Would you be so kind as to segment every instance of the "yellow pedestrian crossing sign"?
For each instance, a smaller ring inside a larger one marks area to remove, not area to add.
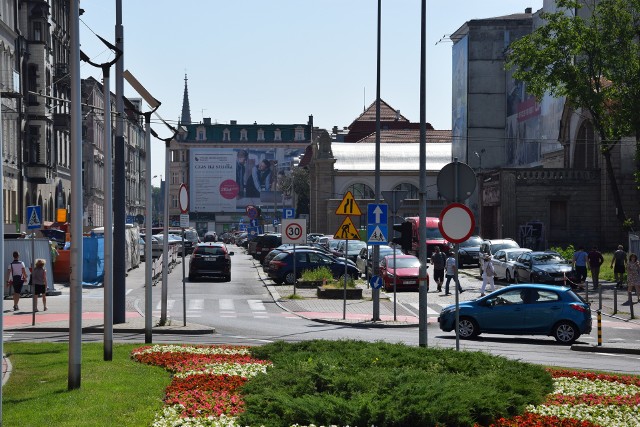
[[[334,235],[334,239],[351,240],[360,240],[360,236],[358,231],[349,217],[346,217]]]
[[[351,191],[348,191],[345,195],[337,209],[335,213],[338,215],[361,215],[361,212],[359,208]]]
[[[42,227],[42,223],[41,206],[36,205],[34,206],[27,206],[27,229],[38,229]]]

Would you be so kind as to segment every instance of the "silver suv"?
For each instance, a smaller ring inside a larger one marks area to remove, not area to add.
[[[489,255],[493,256],[498,250],[516,248],[520,248],[519,244],[514,240],[510,238],[505,239],[488,239],[483,241],[480,246],[479,253],[479,267],[480,275],[482,275],[484,270],[484,255],[490,254]]]

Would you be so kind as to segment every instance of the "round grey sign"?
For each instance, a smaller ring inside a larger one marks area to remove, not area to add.
[[[465,200],[469,198],[475,190],[477,183],[476,176],[471,167],[465,163],[459,162],[453,162],[444,166],[439,173],[437,177],[437,187],[440,195],[450,202],[456,202]],[[457,199],[456,196],[456,175],[457,177]]]

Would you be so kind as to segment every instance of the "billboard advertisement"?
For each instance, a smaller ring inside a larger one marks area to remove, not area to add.
[[[261,207],[279,207],[292,206],[292,195],[284,184],[297,158],[303,154],[305,148],[247,148],[190,148],[190,212],[242,212],[249,204]]]

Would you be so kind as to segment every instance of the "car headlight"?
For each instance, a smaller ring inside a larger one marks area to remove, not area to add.
[[[535,269],[532,271],[536,273],[540,276],[542,276],[546,277],[550,276],[548,272],[540,269]]]

